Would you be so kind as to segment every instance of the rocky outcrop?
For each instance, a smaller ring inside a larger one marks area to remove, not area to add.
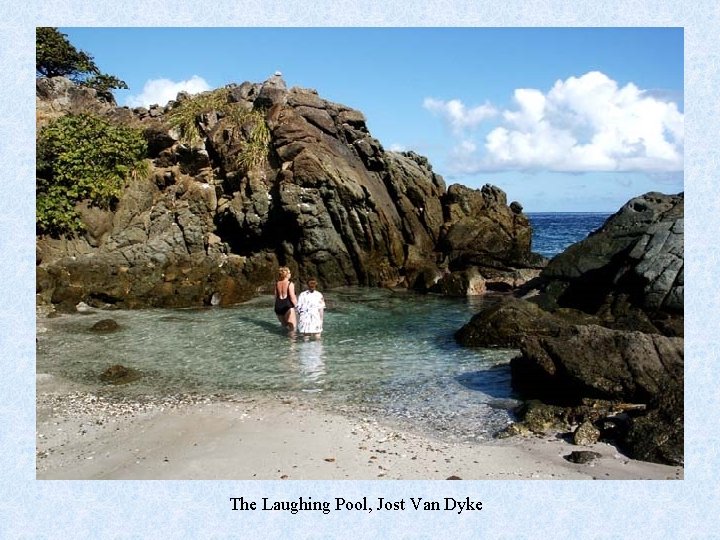
[[[495,304],[477,313],[469,322],[456,332],[455,336],[457,341],[462,345],[475,347],[490,347],[521,348],[529,337],[544,336],[557,336],[572,324],[597,323],[597,318],[576,310],[565,309],[550,313],[534,303],[525,300],[512,297],[499,299]]]
[[[530,257],[531,231],[528,219],[525,215],[510,208],[507,204],[505,192],[494,186],[486,185],[478,192],[461,185],[452,185],[444,198],[448,224],[443,229],[439,247],[448,257],[450,270],[462,269],[472,265],[493,268],[505,268],[509,266],[530,266],[534,263],[539,263],[541,259]]]
[[[522,354],[511,362],[513,385],[526,396],[567,403],[579,400],[584,397],[621,400],[639,403],[645,403],[666,390],[668,383],[681,383],[683,376],[683,340],[659,335],[612,330],[594,325],[572,326],[555,336],[527,336],[521,348]]]
[[[572,324],[594,324],[617,330],[681,337],[683,333],[684,260],[683,255],[683,195],[665,195],[650,193],[629,201],[619,212],[609,218],[602,227],[551,260],[536,279],[528,281],[510,301],[479,313],[455,335],[461,343],[468,346],[519,346],[527,335],[552,335]]]
[[[237,161],[249,139],[252,126],[220,111],[206,111],[195,118],[200,140],[192,144],[180,142],[177,130],[169,128],[168,115],[190,97],[180,93],[175,103],[129,110],[93,99],[92,90],[78,89],[64,79],[38,80],[38,110],[59,114],[89,111],[143,129],[152,165],[148,178],[131,178],[115,208],[108,212],[82,204],[77,207],[86,229],[79,238],[38,238],[38,298],[69,309],[80,300],[96,306],[185,306],[211,303],[213,296],[221,305],[245,300],[270,286],[276,267],[288,264],[297,276],[317,275],[323,287],[343,285],[403,286],[432,291],[444,277],[466,272],[458,285],[440,284],[435,290],[449,294],[479,294],[495,285],[513,288],[534,277],[543,261],[530,253],[530,225],[519,204],[507,205],[504,192],[490,185],[476,191],[458,185],[447,187],[425,158],[412,152],[387,152],[369,132],[362,112],[323,99],[313,90],[287,87],[278,73],[262,84],[248,83],[228,86],[225,98],[240,111],[262,111],[269,135],[266,159],[249,168]]]
[[[683,331],[684,276],[683,235],[684,194],[672,195],[649,193],[629,201],[598,230],[553,259],[542,272],[544,299],[548,307],[558,306],[576,308],[586,312],[598,314],[616,328],[633,329],[681,336]]]
[[[105,115],[111,114],[116,108],[115,103],[101,98],[95,90],[89,87],[77,85],[65,77],[54,77],[52,78],[41,78],[36,80],[36,117],[40,128],[49,121],[66,114],[76,114],[88,112]]]
[[[649,404],[648,413],[631,419],[629,430],[621,442],[626,453],[638,459],[650,461],[680,465],[684,464],[684,394],[682,384],[670,384],[664,385],[663,392],[659,393]]]
[[[526,398],[540,399],[547,403],[573,410],[574,422],[585,422],[585,431],[592,431],[587,422],[625,449],[633,457],[676,464],[682,462],[682,404],[684,359],[683,326],[683,195],[649,193],[628,202],[599,229],[550,261],[537,279],[529,282],[512,297],[482,311],[456,333],[456,340],[467,346],[519,348],[521,354],[511,361],[513,386]],[[585,399],[638,404],[619,423],[614,415],[599,417],[591,410],[577,409]]]

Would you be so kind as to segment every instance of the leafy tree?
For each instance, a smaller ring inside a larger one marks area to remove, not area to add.
[[[82,231],[82,224],[74,208],[77,202],[88,199],[92,205],[108,208],[119,198],[127,178],[132,175],[147,174],[148,168],[145,159],[147,144],[140,130],[114,124],[106,119],[87,114],[63,116],[42,129],[38,135],[37,144],[36,221],[37,233],[61,234]]]
[[[66,35],[51,27],[38,27],[36,31],[36,72],[37,76],[51,77],[64,76],[76,83],[96,89],[100,96],[108,100],[112,99],[111,89],[128,89],[127,84],[123,81],[114,76],[102,73],[95,64],[92,56],[81,50],[76,49],[68,40]]]
[[[114,76],[106,74],[99,74],[91,77],[81,83],[81,84],[95,89],[100,97],[108,101],[114,100],[111,90],[114,89],[127,89],[128,87],[126,83]]]

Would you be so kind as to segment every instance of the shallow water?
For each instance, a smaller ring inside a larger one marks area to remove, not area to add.
[[[281,328],[272,311],[273,298],[266,296],[232,308],[95,312],[42,320],[39,324],[37,360],[37,372],[56,374],[75,381],[101,386],[98,374],[114,363],[141,370],[143,379],[111,390],[122,395],[164,395],[182,392],[295,394],[331,407],[444,433],[461,440],[487,438],[510,421],[509,407],[513,404],[508,363],[513,351],[461,348],[454,342],[453,335],[488,299],[462,300],[377,289],[350,288],[324,291],[327,304],[325,331],[320,341],[290,335]],[[96,322],[110,316],[120,324],[120,330],[110,334],[95,334],[88,329]]]

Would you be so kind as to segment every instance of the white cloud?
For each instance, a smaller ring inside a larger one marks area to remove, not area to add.
[[[468,140],[462,140],[454,152],[454,172],[468,173],[497,170],[539,170],[569,172],[610,171],[637,171],[655,173],[679,171],[683,170],[684,136],[684,116],[674,103],[640,89],[632,83],[622,87],[603,73],[596,71],[558,82],[545,94],[536,89],[517,89],[514,93],[515,109],[502,111],[500,124],[487,134],[482,145],[483,153],[469,152]],[[459,101],[454,110],[465,110]]]
[[[194,74],[190,79],[183,81],[175,82],[168,79],[152,79],[147,81],[144,86],[141,94],[128,96],[126,100],[126,105],[133,107],[143,106],[147,107],[153,104],[165,105],[169,100],[174,100],[179,92],[183,91],[193,94],[203,92],[211,89],[207,82],[202,78]]]
[[[390,145],[389,150],[393,152],[403,152],[407,150],[405,146],[401,144],[394,143]]]
[[[448,101],[437,100],[433,98],[424,98],[423,107],[433,113],[442,117],[449,125],[453,133],[457,135],[461,135],[467,130],[472,130],[485,120],[496,115],[497,111],[488,103],[467,110],[465,106],[461,101],[456,99]]]

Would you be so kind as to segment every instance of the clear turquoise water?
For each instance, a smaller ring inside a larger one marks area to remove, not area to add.
[[[232,308],[121,311],[71,315],[40,321],[47,330],[38,332],[37,372],[55,374],[80,382],[103,387],[98,375],[112,363],[139,369],[144,375],[140,381],[112,388],[113,393],[163,395],[183,392],[292,394],[321,402],[326,406],[386,418],[452,434],[462,439],[485,438],[504,426],[510,418],[507,408],[512,405],[508,362],[514,353],[506,350],[475,350],[458,347],[452,336],[479,308],[482,300],[461,300],[376,289],[355,288],[324,291],[328,306],[324,335],[317,341],[290,336],[278,323],[272,311],[272,297],[266,296]],[[99,335],[88,330],[96,321],[110,316],[121,325],[119,332]]]

